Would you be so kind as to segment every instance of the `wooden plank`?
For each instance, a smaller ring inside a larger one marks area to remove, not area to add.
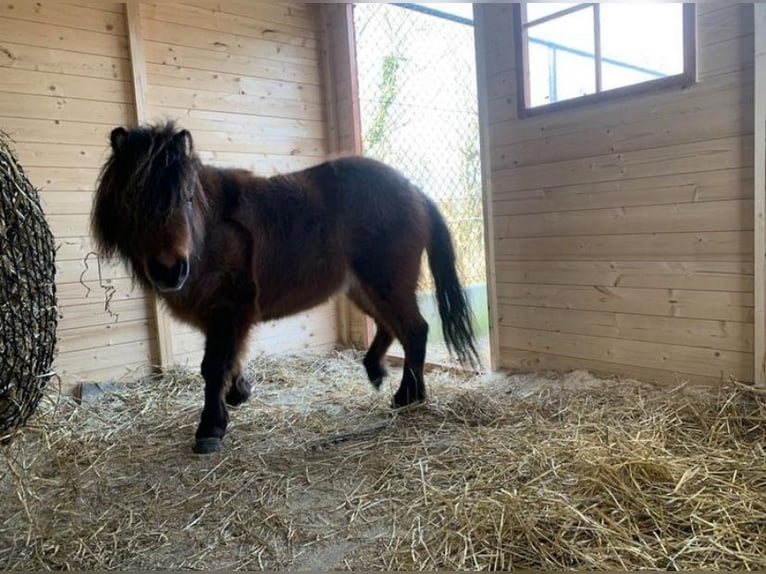
[[[203,357],[205,345],[205,338],[203,334],[197,331],[184,333],[179,333],[178,330],[174,330],[174,348],[178,349],[174,355],[174,362],[182,362],[188,357],[190,353],[199,353],[199,361]]]
[[[259,354],[265,353],[270,355],[301,350],[314,350],[331,347],[337,342],[338,334],[335,327],[336,311],[334,303],[327,303],[312,310],[269,323],[256,325],[251,331],[248,349],[248,357],[252,358]],[[175,354],[176,360],[181,361],[191,359],[192,364],[201,357],[205,342],[204,336],[198,331],[184,326],[176,325],[175,336],[176,347],[181,350]]]
[[[561,309],[587,310],[656,316],[729,321],[748,323],[753,323],[753,294],[749,293],[710,291],[712,292],[671,289],[653,289],[620,287],[548,285],[536,284],[503,284],[497,296],[501,307],[507,305]]]
[[[511,4],[487,4],[481,3],[476,6],[481,9],[481,14],[475,13],[477,20],[481,19],[484,23],[483,41],[487,75],[491,78],[496,72],[516,69],[516,58],[513,34],[513,17]]]
[[[42,72],[8,68],[0,68],[0,78],[2,82],[2,90],[7,93],[43,95],[67,98],[75,98],[105,102],[130,103],[129,83],[119,80],[63,75],[53,75],[49,72]]]
[[[194,130],[193,133],[195,149],[214,153],[219,152],[223,153],[227,152],[249,154],[262,154],[266,156],[293,156],[323,158],[327,157],[324,138],[308,138],[284,136],[280,133],[263,136],[244,132]],[[183,126],[189,128],[189,124],[185,121]]]
[[[495,211],[497,216],[532,214],[538,213],[639,206],[651,206],[694,202],[753,198],[753,176],[751,168],[744,167],[697,173],[687,173],[590,184],[568,185],[564,182],[561,186],[539,188],[510,194],[496,194]]]
[[[623,153],[656,147],[659,143],[663,146],[687,144],[725,137],[745,135],[752,133],[751,123],[752,113],[752,84],[747,83],[730,89],[731,102],[724,102],[711,98],[709,102],[704,102],[672,117],[647,121],[626,122],[619,120],[609,128],[584,126],[581,132],[537,139],[493,148],[493,164],[499,168],[544,164],[552,160],[558,161],[616,153]]]
[[[66,376],[80,375],[95,370],[118,369],[127,363],[133,363],[141,361],[150,364],[153,341],[149,340],[143,340],[120,344],[93,347],[88,349],[67,352],[59,354],[55,362],[56,371],[61,375]]]
[[[92,124],[57,120],[8,117],[0,115],[0,124],[3,130],[17,143],[38,143],[80,145],[91,145],[95,143],[108,141],[109,129],[101,124]],[[86,174],[86,172],[78,170],[76,174]]]
[[[49,167],[98,168],[102,165],[106,158],[107,149],[105,145],[75,145],[33,142],[35,143],[16,143],[14,146],[20,162],[26,168],[41,167]]]
[[[569,237],[521,238],[498,238],[496,251],[498,260],[592,260],[617,259],[626,261],[641,260],[685,261],[693,260],[704,261],[741,261],[744,256],[750,257],[753,251],[753,233],[749,231],[724,232],[604,235]]]
[[[753,202],[749,199],[724,201],[715,201],[654,206],[620,207],[604,209],[585,209],[578,211],[558,212],[495,217],[495,227],[498,238],[517,237],[522,238],[564,236],[633,234],[751,230],[753,226]]]
[[[136,321],[64,330],[58,333],[57,340],[57,346],[60,353],[67,353],[73,351],[78,351],[105,345],[116,345],[128,343],[135,341],[149,341],[155,328],[152,322],[145,320]]]
[[[128,299],[114,302],[109,306],[111,313],[105,310],[104,300],[91,303],[62,308],[57,332],[62,332],[68,329],[143,320],[152,312],[147,299]]]
[[[498,97],[490,98],[487,103],[490,126],[490,130],[493,130],[493,125],[497,123],[511,122],[518,120],[518,98],[516,93],[507,93]]]
[[[81,281],[69,283],[57,282],[57,300],[68,305],[77,304],[85,304],[97,299],[102,300],[108,295],[111,301],[143,298],[147,296],[131,277],[111,278],[85,276]]]
[[[129,39],[129,48],[133,87],[133,94],[137,121],[140,125],[148,119],[146,104],[147,83],[145,65],[146,59],[144,51],[144,43],[140,4],[132,3],[126,3],[125,8]]]
[[[70,215],[77,214],[88,215],[91,209],[94,195],[94,193],[89,191],[76,191],[56,192],[40,191],[41,206],[44,212],[49,214]]]
[[[234,95],[258,95],[290,101],[301,102],[312,104],[323,104],[324,100],[321,90],[318,86],[314,87],[302,83],[253,77],[245,75],[192,69],[178,65],[174,66],[155,64],[147,64],[147,77],[150,84],[160,86],[193,89],[203,86],[206,91]]]
[[[336,67],[331,46],[332,34],[334,30],[333,21],[333,12],[337,9],[332,5],[321,5],[319,9],[321,29],[321,49],[322,83],[324,90],[324,100],[327,104],[325,117],[327,145],[330,154],[336,154],[339,148],[338,130],[337,126],[338,118],[336,105],[338,97],[339,79],[340,71]]]
[[[755,326],[754,359],[755,384],[761,387],[766,386],[766,6],[758,4],[753,6],[754,14],[755,38],[754,56],[755,62],[755,94],[754,129],[755,133],[754,160],[754,249],[755,283],[754,295],[755,299]]]
[[[516,69],[504,70],[496,72],[490,76],[485,81],[488,101],[506,97],[516,98]]]
[[[147,82],[145,66],[146,59],[144,49],[143,23],[141,13],[141,5],[136,3],[126,3],[125,10],[129,39],[129,45],[137,123],[142,124],[149,119],[147,107]],[[172,326],[167,312],[160,302],[155,293],[152,297],[155,321],[157,332],[158,354],[158,366],[162,368],[169,366],[173,360]]]
[[[563,182],[571,184],[593,183],[654,176],[738,168],[751,165],[753,160],[753,138],[736,136],[680,145],[662,146],[620,154],[611,154],[578,159],[550,162],[546,164],[507,169],[496,170],[493,175],[493,185],[504,192],[510,192],[559,185]]]
[[[673,318],[644,315],[570,309],[555,309],[506,305],[501,308],[502,321],[500,325],[501,330],[507,327],[596,336],[617,339],[640,341],[751,353],[753,341],[753,324],[737,322],[699,319]],[[503,335],[503,341],[512,341],[511,337]]]
[[[752,75],[754,60],[754,37],[751,30],[743,36],[723,40],[719,42],[703,43],[698,45],[698,59],[699,65],[698,78],[700,82],[707,81],[718,76],[738,71],[744,71]]]
[[[146,63],[174,66],[207,71],[246,75],[252,77],[289,81],[317,86],[321,85],[318,66],[289,61],[277,61],[265,60],[256,54],[243,55],[222,53],[210,50],[169,44],[161,41],[145,41]]]
[[[360,109],[358,95],[358,74],[356,56],[356,32],[352,6],[333,5],[328,33],[328,49],[334,74],[335,94],[333,99],[337,121],[336,130],[337,143],[336,156],[358,155],[362,153]],[[346,296],[341,296],[338,304],[343,308],[348,345],[357,348],[367,348],[372,340],[371,320]]]
[[[260,95],[236,94],[226,94],[208,91],[201,89],[175,88],[149,84],[148,97],[153,106],[179,106],[184,108],[223,112],[234,112],[240,114],[295,119],[321,120],[323,116],[323,105],[270,98]]]
[[[499,320],[500,316],[497,294],[498,290],[497,261],[495,250],[496,223],[494,193],[492,182],[492,172],[494,168],[492,157],[492,143],[490,138],[488,104],[489,98],[487,76],[488,76],[486,47],[488,35],[486,13],[480,6],[474,5],[474,26],[477,73],[477,88],[482,192],[482,210],[484,226],[484,238],[486,253],[486,276],[489,316],[490,362],[489,367],[491,371],[496,370],[499,364],[500,344]]]
[[[152,103],[151,112],[153,116],[175,118],[182,122],[186,129],[219,132],[223,131],[234,134],[242,134],[253,137],[264,137],[273,136],[275,132],[285,136],[306,137],[312,139],[322,138],[324,133],[324,122],[316,120],[278,118],[262,116],[249,116],[228,112],[218,112],[168,106],[159,106]]]
[[[96,381],[123,382],[138,381],[151,373],[151,367],[145,358],[140,360],[123,364],[118,367],[98,368],[86,368],[78,370],[70,370],[59,371],[59,375],[64,377],[62,385],[62,394],[75,394],[79,392],[79,383]],[[53,369],[57,368],[55,361]]]
[[[146,4],[146,16],[142,22],[144,36],[147,41],[160,42],[171,45],[203,49],[219,53],[224,58],[227,54],[245,56],[257,54],[260,59],[278,62],[292,62],[305,65],[315,64],[318,57],[318,51],[316,45],[305,47],[301,45],[286,44],[239,35],[217,30],[208,30],[201,27],[190,28],[190,26],[152,19],[152,13],[157,9],[153,5]],[[173,5],[172,10],[177,10]]]
[[[204,350],[185,350],[176,352],[174,356],[174,364],[187,369],[199,369],[204,356]]]
[[[501,120],[490,114],[490,127],[494,145],[500,146],[545,138],[553,139],[561,136],[581,133],[586,130],[611,129],[618,125],[645,122],[651,124],[658,120],[670,120],[700,107],[717,102],[722,105],[731,105],[745,95],[740,86],[750,84],[753,80],[752,71],[735,71],[706,80],[684,88],[668,89],[658,93],[648,94],[640,98],[619,99],[603,102],[596,105],[569,109],[525,118],[520,124],[514,118]]]
[[[503,327],[503,340],[514,347],[532,352],[555,353],[575,358],[647,368],[661,369],[682,374],[699,375],[727,380],[731,377],[743,382],[751,382],[753,377],[752,364],[752,354],[715,349],[709,349],[640,341],[633,341],[567,333],[559,333],[510,327]]]
[[[99,169],[95,168],[70,168],[72,167],[58,168],[37,167],[26,170],[31,182],[37,187],[45,191],[53,192],[88,191],[95,189],[95,183],[98,177]]]
[[[703,291],[724,291],[752,293],[754,283],[752,262],[746,261],[727,262],[713,261],[709,262],[691,261],[668,262],[664,261],[502,261],[497,263],[497,282],[502,283],[533,283],[551,285],[567,285],[679,289]]]
[[[82,261],[90,253],[95,253],[94,245],[91,238],[87,236],[80,236],[76,237],[55,237],[56,251],[56,262],[67,261]],[[106,264],[105,260],[102,264]]]
[[[289,156],[282,156],[261,154],[226,152],[218,152],[202,150],[198,150],[198,154],[203,162],[220,167],[229,167],[247,169],[261,175],[270,175],[303,169],[320,163],[319,158],[315,157]]]
[[[338,131],[337,98],[340,84],[337,80],[338,70],[335,65],[332,49],[333,13],[337,8],[331,5],[320,5],[319,14],[321,30],[321,53],[322,79],[324,90],[326,136],[328,156],[332,157],[338,154],[340,143]],[[350,304],[347,298],[343,294],[336,296],[338,344],[347,349],[352,343],[350,337]]]
[[[348,91],[339,94],[338,109],[338,115],[349,119],[341,125],[339,142],[341,155],[359,155],[363,154],[361,111],[359,96],[358,64],[356,48],[357,44],[354,16],[354,6],[350,4],[343,5],[342,15],[339,19],[340,31],[336,37],[340,45],[335,47],[335,58],[342,73],[341,77],[348,80]],[[358,326],[350,328],[360,335],[354,342],[363,347],[369,347],[374,337],[374,326],[372,318],[360,311],[354,306],[349,306],[349,324]],[[348,102],[342,104],[346,97]]]
[[[61,286],[63,291],[67,291],[66,286],[72,284],[75,290],[81,293],[83,298],[102,300],[108,295],[107,289],[111,286],[114,281],[123,280],[130,280],[130,274],[125,266],[102,262],[100,266],[94,254],[89,257],[76,260],[56,260],[56,276],[57,286]],[[62,296],[61,305],[84,304],[86,300],[73,303]],[[142,297],[139,291],[136,297]],[[89,295],[87,288],[91,289]]]
[[[47,24],[80,30],[107,33],[119,36],[126,36],[124,15],[98,9],[83,7],[57,2],[21,2],[7,2],[0,5],[0,18]]]
[[[112,126],[126,122],[128,118],[135,114],[134,108],[132,104],[113,103],[51,96],[44,96],[28,95],[22,98],[15,94],[2,92],[0,84],[0,109],[4,115],[20,118],[63,120],[91,123],[104,124]]]
[[[109,12],[121,15],[124,15],[124,2],[108,2],[100,0],[77,0],[73,2],[67,2],[71,5],[97,9],[102,11]]]
[[[92,55],[58,49],[52,49],[12,43],[4,39],[0,45],[0,67],[21,70],[29,70],[53,74],[59,74],[83,77],[129,81],[130,77],[130,69],[128,59],[119,57]]]
[[[708,5],[701,2],[697,9],[697,34],[698,42],[703,45],[714,45],[720,42],[753,34],[753,4],[735,3],[726,5],[716,4]]]
[[[59,50],[119,58],[124,57],[127,47],[125,38],[113,33],[99,33],[34,22],[22,22],[0,17],[0,38],[11,43],[41,47]]]
[[[351,118],[351,122],[353,137],[353,150],[347,150],[355,155],[363,154],[362,137],[362,127],[359,94],[355,28],[353,13],[353,4],[344,5],[345,29],[345,40],[343,44],[346,53],[347,65],[348,66],[346,74],[350,81]]]
[[[226,14],[255,20],[259,22],[269,22],[290,29],[296,28],[300,30],[311,31],[315,29],[315,21],[307,10],[308,6],[302,3],[288,2],[281,3],[271,2],[260,2],[254,3],[248,0],[226,0],[222,2],[211,2],[207,0],[193,0],[184,3],[188,5],[212,9]]]
[[[721,377],[695,375],[686,373],[682,374],[663,369],[640,367],[618,363],[568,357],[549,353],[532,352],[503,346],[501,367],[512,372],[521,371],[551,371],[561,373],[577,370],[584,370],[609,380],[620,377],[670,386],[674,388],[682,385],[689,384],[707,387],[719,388],[723,381]]]
[[[223,12],[219,10],[184,4],[156,4],[147,6],[145,17],[159,21],[182,25],[186,27],[198,28],[231,34],[257,40],[264,40],[288,46],[297,46],[309,49],[318,49],[315,27],[307,27],[301,28],[286,26],[287,12],[283,15],[279,25],[273,26],[259,14],[259,4],[255,5],[249,17]],[[309,26],[314,25],[312,20]]]

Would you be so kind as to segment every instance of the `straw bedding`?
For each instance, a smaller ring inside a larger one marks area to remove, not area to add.
[[[130,384],[99,402],[79,407],[73,400],[48,394],[27,429],[3,451],[0,464],[0,567],[7,569],[187,569],[672,569],[766,569],[766,396],[735,384],[711,394],[681,389],[657,389],[629,381],[599,381],[579,372],[567,377],[516,376],[475,379],[440,371],[429,373],[431,400],[421,407],[393,414],[386,406],[388,394],[377,394],[364,383],[357,353],[347,352],[278,360],[260,359],[250,366],[256,381],[253,399],[234,413],[222,452],[205,458],[189,453],[202,399],[199,376],[179,371],[159,379]]]

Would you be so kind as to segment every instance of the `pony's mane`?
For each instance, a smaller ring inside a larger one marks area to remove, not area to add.
[[[126,130],[119,128],[112,132],[112,152],[101,171],[96,192],[91,224],[93,234],[101,253],[110,257],[116,250],[127,256],[126,247],[132,238],[127,236],[146,230],[148,224],[162,224],[184,201],[189,201],[194,190],[199,187],[197,170],[200,166],[199,160],[194,152],[189,132],[179,129],[172,121],[161,124],[140,126]]]

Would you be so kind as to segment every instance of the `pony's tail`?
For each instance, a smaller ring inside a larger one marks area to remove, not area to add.
[[[472,314],[467,296],[460,283],[455,264],[456,259],[450,233],[444,219],[436,206],[430,199],[426,199],[430,225],[430,240],[427,247],[429,265],[434,279],[439,313],[441,319],[444,338],[448,349],[456,355],[461,365],[479,368],[480,360],[476,349],[472,321]]]

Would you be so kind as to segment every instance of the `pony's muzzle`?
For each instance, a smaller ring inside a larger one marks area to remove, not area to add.
[[[189,276],[189,263],[188,258],[179,258],[169,267],[155,260],[149,262],[147,271],[150,280],[155,287],[161,292],[173,292],[181,289]]]

